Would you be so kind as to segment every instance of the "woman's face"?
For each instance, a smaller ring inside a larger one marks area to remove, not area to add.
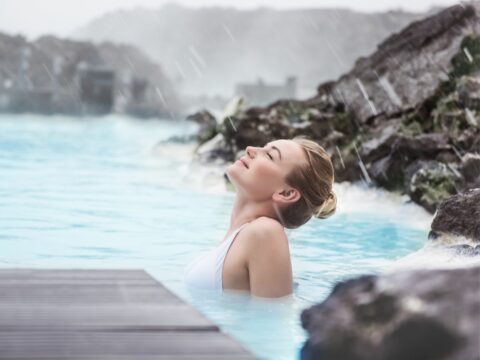
[[[276,196],[280,196],[281,192],[293,189],[285,183],[284,179],[295,167],[306,164],[307,160],[300,145],[291,140],[280,139],[268,143],[263,147],[246,146],[245,153],[240,159],[236,161],[227,168],[226,173],[232,183],[235,187],[237,191],[241,191],[249,198],[256,201],[264,201]],[[285,196],[296,195],[291,192]]]

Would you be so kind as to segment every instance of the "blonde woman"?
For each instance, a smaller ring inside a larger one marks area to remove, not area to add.
[[[190,263],[185,272],[185,283],[189,287],[222,291],[226,289],[246,291],[255,296],[262,297],[281,297],[291,294],[293,285],[291,263],[288,240],[284,228],[294,229],[308,222],[312,217],[327,218],[336,211],[336,196],[333,191],[334,173],[333,166],[329,155],[319,144],[301,135],[290,140],[282,139],[271,141],[263,147],[248,146],[245,151],[245,155],[228,167],[225,172],[235,189],[236,195],[231,215],[229,228],[223,240],[217,247]]]

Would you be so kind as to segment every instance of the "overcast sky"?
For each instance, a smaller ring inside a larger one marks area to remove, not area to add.
[[[0,0],[0,31],[12,34],[21,33],[30,38],[49,33],[61,36],[66,36],[70,33],[90,20],[106,12],[121,8],[130,8],[138,6],[157,8],[168,2],[173,2],[168,0]],[[242,9],[248,9],[265,6],[281,9],[301,8],[342,7],[368,12],[392,9],[402,9],[412,11],[424,11],[435,5],[443,6],[457,3],[460,1],[444,0],[314,0],[178,0],[175,2],[191,7],[209,6],[213,5],[224,6],[230,6]]]

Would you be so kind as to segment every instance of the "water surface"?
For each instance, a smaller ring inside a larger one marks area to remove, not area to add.
[[[339,200],[337,214],[326,220],[314,219],[299,229],[288,231],[296,289],[292,297],[280,301],[253,299],[241,295],[228,293],[222,296],[189,292],[182,283],[183,270],[188,262],[223,239],[227,231],[234,194],[226,190],[222,177],[222,168],[200,166],[192,161],[193,145],[163,142],[174,135],[185,135],[195,131],[195,125],[187,122],[143,121],[116,116],[77,119],[62,116],[46,117],[34,115],[0,115],[0,267],[74,268],[143,268],[215,322],[226,331],[262,359],[295,359],[306,336],[300,325],[299,315],[302,309],[325,298],[335,282],[358,274],[379,272],[400,258],[420,248],[426,239],[430,216],[416,206],[403,204],[405,199],[361,186],[345,184],[335,185]]]

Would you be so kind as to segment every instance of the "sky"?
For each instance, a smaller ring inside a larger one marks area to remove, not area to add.
[[[122,8],[146,7],[157,8],[166,3],[171,3],[171,0],[36,0],[0,0],[0,31],[12,34],[22,34],[31,39],[44,34],[52,34],[65,37],[91,20],[107,12]],[[263,6],[279,9],[340,7],[367,12],[383,11],[393,9],[401,9],[415,12],[428,10],[432,6],[442,6],[451,5],[460,2],[451,0],[349,0],[178,0],[174,2],[190,7],[215,6],[228,6],[243,9],[250,9]]]

